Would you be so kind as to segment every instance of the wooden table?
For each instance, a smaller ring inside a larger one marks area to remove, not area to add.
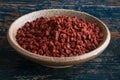
[[[120,80],[120,0],[80,0],[82,1],[76,0],[0,0],[0,80]],[[112,39],[108,47],[107,48],[101,55],[94,59],[86,63],[76,66],[68,68],[62,69],[54,69],[42,66],[26,59],[17,54],[17,52],[9,45],[6,37],[8,28],[13,21],[19,17],[27,13],[38,10],[46,9],[50,9],[53,8],[60,8],[77,10],[86,12],[99,18],[107,24],[110,30],[112,35]]]

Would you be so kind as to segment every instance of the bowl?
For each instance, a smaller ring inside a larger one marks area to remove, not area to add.
[[[68,67],[86,62],[96,57],[104,51],[108,45],[110,41],[110,32],[106,25],[100,20],[97,18],[87,13],[78,11],[63,9],[45,9],[47,10],[43,10],[32,12],[21,17],[14,21],[11,25],[8,31],[8,36],[7,34],[8,41],[13,48],[20,54],[26,58],[30,60],[40,64],[46,66],[54,68],[63,68]],[[15,37],[16,35],[17,30],[25,24],[26,22],[35,20],[36,18],[43,17],[51,17],[56,15],[57,16],[66,15],[72,17],[72,16],[76,16],[78,18],[82,18],[89,22],[96,23],[98,24],[98,28],[99,27],[103,30],[103,34],[104,34],[103,40],[97,48],[89,52],[82,55],[70,57],[52,57],[39,55],[37,54],[33,54],[33,53],[26,50],[21,47],[17,42]]]

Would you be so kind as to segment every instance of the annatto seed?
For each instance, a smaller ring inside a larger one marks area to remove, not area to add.
[[[67,16],[63,15],[65,16],[54,16],[49,18],[45,17],[41,17],[31,22],[27,22],[23,27],[18,29],[16,37],[16,40],[21,47],[35,54],[44,55],[42,56],[59,57],[68,57],[81,55],[86,53],[92,50],[93,50],[98,47],[100,42],[103,40],[103,35],[104,37],[102,30],[98,27],[96,23],[92,23],[88,22],[87,21],[83,19],[79,19],[76,17],[71,17]]]

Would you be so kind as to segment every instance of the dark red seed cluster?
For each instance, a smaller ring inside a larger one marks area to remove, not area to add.
[[[17,32],[16,39],[20,46],[25,49],[36,54],[48,56],[55,57],[67,57],[80,55],[88,52],[92,50],[93,50],[99,46],[99,44],[103,39],[103,33],[102,31],[99,27],[98,28],[96,23],[94,23],[87,22],[83,19],[78,19],[77,17],[59,16],[55,16],[50,18],[44,17],[38,18],[35,20],[34,21],[25,23],[25,25],[21,28],[19,28]]]

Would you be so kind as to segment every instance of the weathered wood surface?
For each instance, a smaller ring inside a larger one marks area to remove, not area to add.
[[[80,0],[82,1],[76,0],[28,0],[0,0],[0,80],[120,80],[120,0]],[[43,9],[48,9],[51,8],[57,8],[72,9],[89,13],[99,18],[105,22],[108,26],[110,30],[112,35],[112,39],[108,47],[107,48],[101,55],[94,59],[86,63],[69,68],[63,69],[53,69],[42,66],[25,59],[19,55],[17,53],[8,43],[6,37],[7,31],[10,25],[14,20],[23,15],[30,12]]]

